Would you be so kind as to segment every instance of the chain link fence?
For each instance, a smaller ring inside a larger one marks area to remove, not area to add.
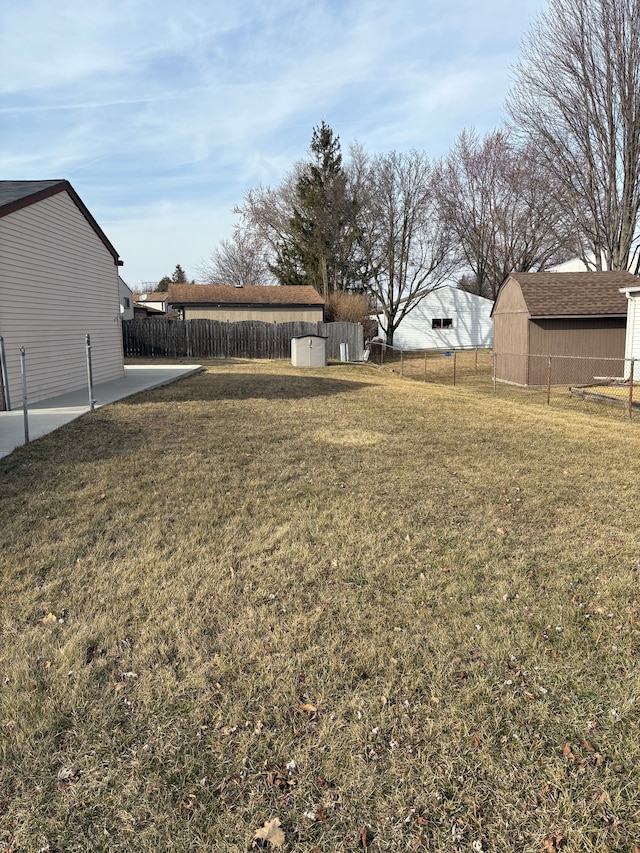
[[[498,354],[489,349],[414,350],[406,351],[378,342],[371,342],[369,358],[371,362],[411,380],[466,388],[474,391],[536,403],[597,412],[630,419],[640,414],[640,363],[621,358],[595,358],[559,355]]]

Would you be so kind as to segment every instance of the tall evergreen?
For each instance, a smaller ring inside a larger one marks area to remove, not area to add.
[[[312,284],[325,299],[335,290],[357,289],[357,269],[354,261],[355,239],[355,217],[356,203],[349,193],[347,176],[342,167],[342,157],[339,138],[326,123],[322,122],[319,127],[314,128],[310,147],[311,159],[303,168],[296,182],[294,207],[289,222],[289,234],[278,244],[276,262],[270,267],[280,284]]]

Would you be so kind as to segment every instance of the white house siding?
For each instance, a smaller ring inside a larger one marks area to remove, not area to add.
[[[453,286],[443,286],[429,294],[402,320],[394,335],[394,346],[405,350],[428,349],[455,349],[471,347],[491,347],[493,340],[493,323],[491,317],[492,301],[469,293]],[[452,328],[432,329],[433,319],[452,319]],[[379,335],[384,337],[383,327],[379,326]]]
[[[25,347],[29,401],[33,402],[87,386],[85,337],[88,332],[91,337],[94,382],[98,383],[123,376],[124,371],[119,302],[118,270],[113,257],[67,192],[63,191],[0,218],[0,334],[5,340],[11,405],[16,408],[22,397],[20,362],[20,348]]]
[[[625,379],[629,379],[630,373],[631,360],[634,359],[634,383],[640,381],[640,287],[637,289],[631,288],[626,291],[627,299],[627,320],[625,344]]]
[[[121,320],[128,320],[134,318],[134,308],[133,293],[124,280],[118,276],[119,290],[119,307]]]

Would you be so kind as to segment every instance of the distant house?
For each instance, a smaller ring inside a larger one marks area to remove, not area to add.
[[[168,302],[172,309],[177,310],[183,319],[212,319],[225,322],[236,322],[246,320],[257,320],[280,323],[293,321],[322,322],[324,314],[324,300],[312,286],[250,286],[171,284],[168,293]]]
[[[122,320],[126,320],[133,319],[134,315],[134,299],[132,291],[123,279],[119,276],[118,278],[119,292],[120,316]]]
[[[497,380],[523,385],[541,385],[546,383],[548,356],[564,357],[561,384],[591,382],[596,372],[605,375],[621,374],[625,348],[627,301],[620,289],[637,283],[637,279],[628,272],[607,271],[603,272],[567,272],[511,273],[500,287],[492,312],[494,327],[494,348]],[[608,359],[620,359],[619,364],[607,362]],[[603,359],[599,366],[595,359]]]
[[[625,379],[629,379],[632,359],[634,370],[633,375],[634,383],[640,381],[640,279],[635,278],[634,283],[620,288],[627,300],[627,318],[625,344]]]
[[[139,294],[135,297],[134,308],[134,316],[140,318],[166,315],[168,310],[168,296],[167,292],[152,292]]]
[[[446,285],[436,289],[422,299],[419,303],[400,323],[394,334],[394,346],[404,350],[431,349],[457,349],[471,347],[491,347],[493,336],[493,324],[491,318],[492,301],[475,295],[451,285]],[[386,333],[384,318],[378,317],[378,335],[384,338]]]
[[[595,253],[591,252],[586,254],[586,262],[581,258],[573,258],[566,261],[547,268],[546,272],[573,272],[596,271],[595,257]],[[636,247],[630,256],[629,260],[628,271],[637,276],[640,272],[640,247]],[[603,270],[608,270],[607,262],[603,252],[601,258],[601,265]]]
[[[22,398],[20,349],[24,346],[29,400],[33,402],[87,386],[85,338],[90,333],[93,363],[93,378],[96,383],[120,377],[124,374],[118,272],[121,262],[117,252],[69,182],[65,180],[0,181],[0,335],[4,339],[11,404],[16,406]]]

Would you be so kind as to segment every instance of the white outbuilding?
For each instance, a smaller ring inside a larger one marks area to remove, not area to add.
[[[488,348],[492,346],[493,338],[493,323],[491,317],[493,302],[488,299],[475,295],[452,285],[446,285],[436,289],[423,298],[400,323],[394,334],[394,347],[405,350],[434,349]],[[384,317],[378,316],[378,333],[383,339],[386,335]]]
[[[629,379],[632,360],[634,368],[634,383],[640,381],[640,280],[638,285],[632,285],[619,289],[627,296],[627,315],[625,345],[625,379]]]
[[[121,262],[117,252],[67,180],[40,181],[0,181],[0,332],[4,345],[9,396],[13,409],[22,401],[22,363],[26,364],[28,399],[33,402],[80,389],[87,385],[86,335],[90,335],[93,381],[99,383],[124,376],[119,279],[118,273]],[[0,410],[6,401],[6,394],[0,393]]]

